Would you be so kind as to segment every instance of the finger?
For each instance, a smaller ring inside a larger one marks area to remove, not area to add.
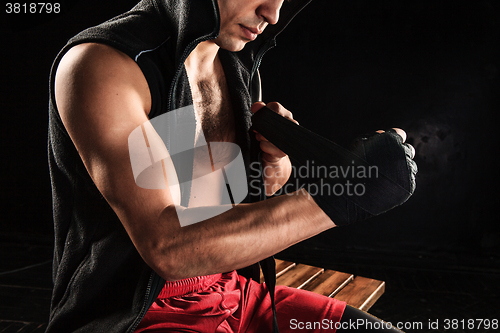
[[[407,143],[403,144],[404,149],[407,156],[411,159],[413,159],[415,156],[415,148],[411,145]]]
[[[256,133],[256,139],[259,141],[268,141],[264,136],[257,132]]]
[[[297,121],[293,119],[293,115],[290,111],[283,107],[280,103],[276,102],[271,102],[266,105],[266,106],[273,111],[288,119],[294,121],[297,125],[298,123]]]
[[[406,140],[407,136],[405,131],[399,128],[393,128],[394,131],[396,131],[396,133],[402,137],[404,143]]]
[[[392,130],[402,138],[402,142],[405,142],[407,137],[406,132],[403,130],[399,128],[392,128]],[[383,133],[386,131],[382,130],[377,130],[376,133]]]
[[[284,157],[276,157],[276,156],[265,153],[263,153],[261,158],[263,162],[265,162],[270,164],[274,164],[279,163],[282,159]]]
[[[268,141],[261,141],[260,143],[260,147],[263,152],[268,154],[278,159],[280,159],[286,156],[287,155],[273,144]]]
[[[252,104],[251,108],[251,112],[254,113],[261,109],[263,107],[267,105],[264,102],[260,101],[258,102],[254,102],[256,103]]]

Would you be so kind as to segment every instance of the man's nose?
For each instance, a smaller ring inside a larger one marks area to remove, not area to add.
[[[257,14],[264,19],[267,23],[271,24],[275,24],[278,22],[279,18],[280,10],[283,3],[283,0],[264,0],[266,1],[262,1],[261,5],[257,8]]]

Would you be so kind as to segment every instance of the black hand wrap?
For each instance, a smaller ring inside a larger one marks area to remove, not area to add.
[[[378,215],[403,203],[410,197],[415,189],[415,176],[417,168],[415,163],[412,159],[412,149],[410,145],[403,143],[402,138],[392,130],[356,139],[350,151],[304,128],[264,107],[252,116],[253,128],[289,156],[296,165],[310,166],[312,161],[317,165],[329,166],[341,170],[340,177],[332,177],[321,180],[321,185],[316,193],[309,192],[317,204],[332,220],[337,225],[344,225]],[[338,185],[364,189],[348,193],[344,191],[340,195],[331,190]]]

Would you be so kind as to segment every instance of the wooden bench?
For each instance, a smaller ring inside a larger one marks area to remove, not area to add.
[[[385,285],[384,281],[376,280],[350,274],[322,268],[276,259],[276,284],[307,290],[343,301],[354,307],[367,312],[385,291]],[[261,282],[265,281],[261,271]]]

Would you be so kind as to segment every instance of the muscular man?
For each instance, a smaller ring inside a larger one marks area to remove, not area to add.
[[[139,187],[134,180],[129,151],[128,139],[131,132],[153,117],[193,104],[197,138],[203,132],[207,142],[221,141],[237,143],[241,148],[247,167],[250,160],[249,131],[251,112],[256,112],[266,104],[259,102],[252,105],[252,88],[257,81],[257,69],[264,52],[274,44],[274,38],[308,1],[255,0],[143,0],[131,11],[99,26],[88,29],[70,40],[55,61],[51,78],[49,157],[53,189],[55,230],[54,287],[48,332],[132,332],[136,331],[263,332],[271,330],[272,316],[267,290],[256,282],[240,275],[235,271],[252,265],[294,244],[333,227],[335,223],[305,190],[259,202],[240,204],[224,213],[182,228],[175,208],[181,204],[181,194],[165,189],[147,189]],[[339,321],[345,307],[345,303],[279,287],[276,297],[281,329],[286,332],[289,319],[298,317]],[[257,134],[262,152],[262,166],[280,172],[265,172],[266,195],[270,195],[287,181],[291,168],[289,157],[261,135]],[[268,107],[283,116],[293,120],[292,114],[278,103],[268,103]]]

